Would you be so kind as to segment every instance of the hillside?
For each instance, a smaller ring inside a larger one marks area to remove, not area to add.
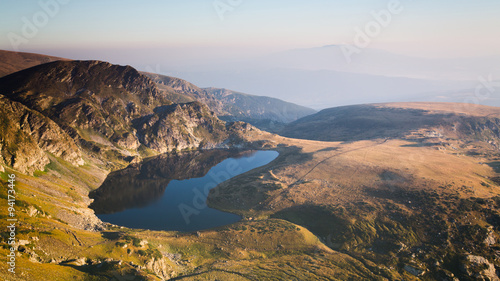
[[[262,96],[255,96],[223,89],[213,88],[208,88],[202,89],[187,81],[177,78],[153,73],[139,72],[151,79],[156,83],[157,88],[165,99],[175,103],[187,103],[197,101],[204,103],[213,111],[224,120],[229,121],[242,121],[247,122],[259,128],[275,132],[285,124],[316,112],[312,109],[283,101],[278,99]],[[15,52],[0,50],[0,77],[38,65],[60,60],[63,61],[71,61],[67,59],[38,54]]]
[[[500,108],[459,104],[406,103],[365,105],[329,109],[290,124],[285,132],[303,139],[271,138],[276,142],[290,145],[279,149],[280,157],[268,166],[221,184],[209,197],[209,205],[244,216],[262,218],[281,218],[305,227],[316,235],[332,249],[358,258],[373,271],[391,280],[454,280],[455,276],[461,280],[498,280],[495,271],[498,267],[499,205],[500,185],[499,179]]]
[[[166,93],[173,102],[179,103],[197,101],[203,102],[209,106],[211,110],[218,114],[222,113],[222,105],[214,96],[210,95],[204,90],[189,82],[178,78],[158,74],[154,73],[142,72],[141,73],[150,78],[156,83],[158,88]]]
[[[262,96],[256,96],[233,91],[225,89],[209,88],[204,89],[216,98],[221,101],[229,115],[236,118],[264,120],[269,120],[284,123],[289,123],[307,115],[313,114],[315,111],[311,109],[291,103],[286,102],[278,99]]]
[[[274,98],[246,94],[225,89],[213,88],[206,88],[202,89],[182,79],[151,73],[143,73],[154,80],[160,89],[167,91],[173,101],[181,101],[183,102],[197,100],[206,104],[221,118],[228,121],[242,121],[247,122],[259,128],[271,131],[275,131],[285,124],[316,112],[312,109]]]
[[[21,52],[17,52],[2,50],[0,50],[0,77],[28,68],[38,65],[59,60],[68,60],[66,59],[57,57],[38,54]]]
[[[158,89],[153,81],[129,66],[120,66],[98,61],[59,61],[36,66],[0,78],[0,92],[12,103],[17,103],[45,118],[43,122],[50,122],[58,131],[70,137],[59,137],[64,146],[72,147],[74,142],[90,156],[94,158],[107,161],[106,165],[121,165],[133,159],[148,155],[182,149],[217,146],[229,138],[225,123],[219,120],[204,104],[193,102],[180,105],[173,105],[164,92]],[[15,148],[2,152],[4,158],[16,154]],[[16,156],[6,164],[16,166]],[[12,138],[4,142],[15,142]],[[29,158],[32,163],[37,158]],[[42,128],[49,126],[42,123]],[[72,142],[63,142],[68,139]],[[37,131],[36,134],[44,134]]]
[[[377,104],[348,106],[326,109],[315,114],[298,120],[289,124],[280,131],[281,135],[295,138],[326,141],[346,141],[367,140],[381,138],[406,138],[415,133],[431,135],[441,135],[445,133],[451,134],[455,137],[469,138],[478,135],[498,137],[498,108],[468,104],[438,103],[390,103],[388,104]]]
[[[45,153],[49,153],[66,161],[75,165],[83,165],[82,152],[73,139],[53,121],[34,110],[32,110],[17,102],[9,100],[0,94],[0,117],[1,123],[0,148],[0,162],[9,166],[17,170],[32,173],[38,170],[43,170],[46,165],[50,163],[49,157]]]

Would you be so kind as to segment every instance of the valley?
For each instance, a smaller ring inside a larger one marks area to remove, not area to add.
[[[380,280],[498,280],[496,271],[500,266],[500,179],[500,108],[486,106],[449,103],[393,103],[360,105],[332,108],[315,113],[295,107],[294,118],[277,120],[276,112],[265,108],[254,111],[254,104],[246,108],[239,102],[237,112],[220,107],[229,103],[216,97],[244,98],[231,92],[199,88],[180,79],[145,75],[129,66],[120,66],[98,61],[56,61],[21,70],[0,78],[0,117],[2,121],[0,145],[1,185],[7,187],[9,174],[16,174],[17,239],[19,243],[15,278],[8,274],[6,263],[0,263],[1,277],[9,280]],[[224,159],[230,149],[276,151],[280,155],[270,162],[220,183],[210,191],[207,202],[209,207],[243,217],[239,222],[199,231],[163,231],[131,228],[102,222],[89,206],[111,212],[153,200],[164,193],[169,180],[205,176],[211,165]],[[242,121],[246,118],[267,119],[271,116],[281,123],[271,134]],[[5,257],[9,251],[7,232],[2,232],[1,255]],[[0,210],[2,228],[6,229],[7,205],[2,203]],[[2,187],[0,197],[5,201],[8,189]],[[143,178],[128,178],[130,170]],[[230,114],[228,122],[218,118]],[[214,153],[215,149],[223,149],[221,156]]]

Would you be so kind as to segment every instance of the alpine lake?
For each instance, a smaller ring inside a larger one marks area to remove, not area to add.
[[[187,232],[208,229],[234,223],[241,220],[240,216],[208,207],[206,203],[209,192],[220,183],[231,178],[267,164],[277,158],[279,152],[273,151],[256,150],[251,151],[209,150],[166,154],[147,159],[140,163],[132,164],[125,169],[110,173],[101,186],[89,194],[94,201],[90,206],[102,221],[131,228]]]

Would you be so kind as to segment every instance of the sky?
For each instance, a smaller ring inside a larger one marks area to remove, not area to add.
[[[356,28],[365,29],[374,18],[373,14],[388,9],[388,5],[397,5],[400,12],[391,14],[390,23],[369,41],[371,46],[399,53],[425,57],[463,57],[500,55],[499,27],[500,23],[500,0],[443,0],[439,1],[421,0],[358,0],[350,1],[328,0],[266,0],[158,0],[154,1],[68,0],[49,0],[31,1],[3,0],[0,4],[0,15],[2,22],[0,29],[0,49],[38,52],[75,58],[96,58],[135,63],[141,59],[150,60],[154,58],[177,59],[182,63],[183,58],[194,57],[201,60],[205,57],[229,58],[289,49],[315,47],[333,44],[352,44],[356,34]]]
[[[386,55],[400,62],[408,56],[418,58],[409,61],[420,66],[420,58],[447,59],[450,75],[466,69],[473,88],[478,76],[494,76],[495,81],[500,76],[496,61],[500,61],[500,0],[266,0],[147,0],[143,1],[121,0],[1,0],[0,5],[0,49],[37,53],[73,59],[92,59],[133,66],[140,70],[185,78],[199,86],[230,87],[234,90],[260,95],[268,95],[307,105],[307,101],[298,92],[295,98],[287,92],[279,92],[268,87],[284,88],[297,78],[281,77],[283,85],[276,85],[275,80],[267,81],[266,72],[255,69],[255,81],[248,82],[244,73],[234,76],[241,66],[256,61],[262,62],[267,56],[299,49],[317,49],[323,46],[355,46],[354,52],[350,49],[342,49],[346,70],[355,69],[362,73],[385,75],[377,65],[368,65],[370,61],[364,60],[370,53],[372,61],[377,61],[378,52],[369,52],[365,49],[379,50],[398,56]],[[406,77],[438,76],[440,68],[428,63],[420,72]],[[325,91],[341,95],[345,91],[331,84]],[[345,102],[362,102],[380,101],[374,93],[372,99],[361,98]],[[333,102],[327,106],[340,105],[338,96],[327,95]],[[358,65],[351,64],[350,60],[355,54]],[[479,61],[475,66],[463,58]],[[330,77],[323,77],[321,82],[329,82]],[[208,76],[201,70],[214,72]],[[260,89],[251,84],[262,83]],[[314,74],[303,72],[300,77]],[[390,65],[380,57],[382,64]],[[453,60],[461,62],[454,67]],[[216,65],[221,72],[215,73]],[[317,100],[325,99],[318,94]],[[400,68],[394,68],[393,72],[398,72]]]

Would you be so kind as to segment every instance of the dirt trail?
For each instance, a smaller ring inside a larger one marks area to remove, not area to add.
[[[312,167],[311,169],[298,179],[292,184],[289,186],[291,187],[299,183],[304,180],[304,178],[308,175],[320,165],[329,160],[335,157],[348,153],[364,149],[375,147],[383,144],[387,142],[389,140],[385,138],[382,142],[366,146],[353,149],[337,153],[322,160]]]

